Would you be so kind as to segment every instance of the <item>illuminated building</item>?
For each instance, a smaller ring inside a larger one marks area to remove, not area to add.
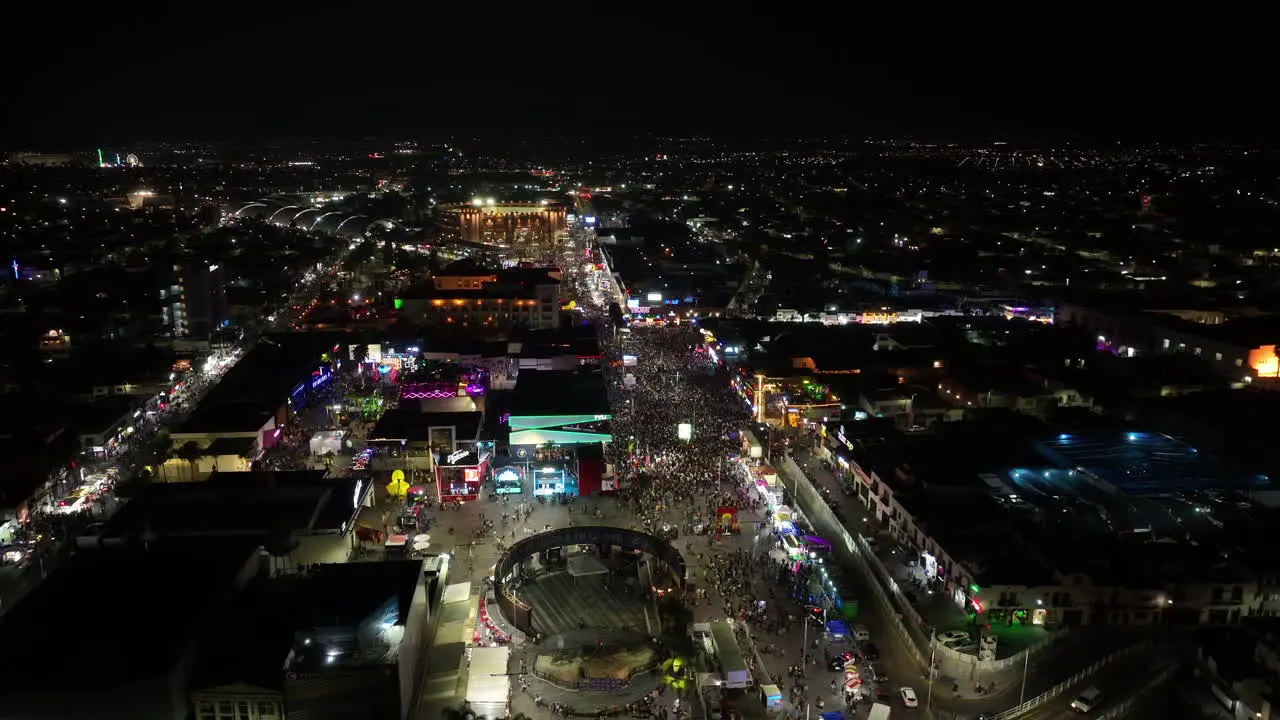
[[[514,487],[517,481],[535,495],[593,495],[600,491],[616,489],[603,483],[603,444],[611,441],[611,414],[603,377],[598,368],[587,366],[576,371],[528,370],[520,372],[507,421],[510,432],[508,440],[508,456],[502,463],[501,473],[508,470],[508,485]]]
[[[158,295],[161,302],[161,313],[165,325],[171,328],[174,337],[189,337],[207,340],[212,332],[230,314],[226,297],[224,273],[219,265],[200,262],[195,262],[184,265],[173,265],[171,271],[162,274]]]
[[[1275,378],[1280,377],[1280,358],[1277,357],[1275,345],[1264,345],[1249,351],[1248,364],[1257,374],[1259,378]]]
[[[436,219],[443,238],[515,249],[553,241],[556,233],[566,229],[566,207],[557,203],[496,202],[492,199],[477,199],[470,203],[441,205],[436,207]]]
[[[421,325],[485,328],[519,327],[529,329],[553,328],[559,326],[559,280],[547,269],[535,270],[506,270],[491,274],[433,277],[431,284],[411,291],[394,302],[399,315]]]
[[[1067,326],[1087,329],[1096,334],[1098,350],[1125,356],[1186,354],[1202,359],[1206,364],[1235,381],[1248,382],[1256,378],[1280,378],[1280,362],[1277,358],[1274,342],[1274,316],[1228,318],[1222,311],[1173,309],[1143,310],[1106,309],[1063,302],[1058,311],[1058,322]]]

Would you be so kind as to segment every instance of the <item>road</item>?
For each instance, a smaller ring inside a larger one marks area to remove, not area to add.
[[[942,682],[935,683],[932,706],[938,710],[955,712],[960,717],[1006,710],[1018,703],[1022,681],[1022,669],[1026,669],[1026,698],[1033,698],[1055,686],[1105,655],[1142,640],[1142,633],[1105,630],[1094,633],[1082,628],[1061,641],[1050,650],[1036,656],[1023,668],[1013,668],[1001,677],[961,678],[959,672],[942,667],[939,672],[945,677],[966,682],[958,697],[949,685]],[[834,542],[839,557],[861,602],[862,616],[859,621],[866,623],[880,648],[893,678],[912,678],[921,697],[926,698],[923,670],[910,655],[906,642],[892,628],[892,621],[866,584],[874,579],[865,577],[839,542]],[[825,485],[821,473],[809,473],[810,479],[831,492],[850,523],[860,523],[866,511],[856,499],[845,497],[828,473]],[[840,538],[839,528],[824,525],[821,519],[826,514],[816,512],[809,498],[801,496],[795,500],[814,524],[819,533],[828,538]],[[988,695],[975,697],[969,682],[995,683],[995,691]],[[802,453],[799,460],[804,461],[807,457]]]
[[[1081,681],[1053,700],[1021,716],[1018,720],[1066,720],[1080,717],[1079,713],[1071,709],[1070,704],[1086,689],[1097,686],[1104,694],[1104,701],[1089,714],[1096,716],[1103,714],[1145,688],[1166,666],[1172,656],[1168,646],[1158,645],[1152,648],[1139,652],[1107,666],[1094,675]]]

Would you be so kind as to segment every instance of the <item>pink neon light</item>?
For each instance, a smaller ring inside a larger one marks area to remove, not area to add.
[[[456,390],[443,391],[439,390],[428,390],[426,391],[403,391],[400,397],[403,399],[439,399],[457,397]]]

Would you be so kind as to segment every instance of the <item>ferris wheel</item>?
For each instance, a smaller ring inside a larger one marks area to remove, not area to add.
[[[125,160],[125,164],[130,167],[137,167],[141,165],[140,161],[137,155],[131,153],[126,156]]]

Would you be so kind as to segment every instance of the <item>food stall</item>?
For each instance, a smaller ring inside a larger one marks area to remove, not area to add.
[[[479,498],[488,463],[488,454],[478,454],[473,450],[458,450],[440,458],[435,466],[440,502],[470,502]]]

